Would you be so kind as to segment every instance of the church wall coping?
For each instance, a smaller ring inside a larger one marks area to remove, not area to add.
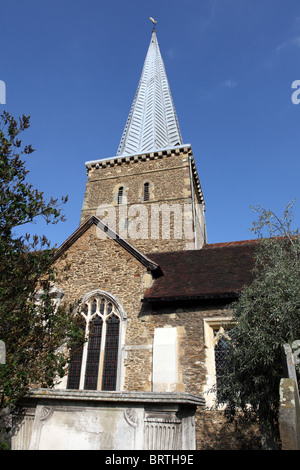
[[[185,393],[150,392],[117,391],[74,390],[64,389],[66,390],[56,389],[33,389],[28,393],[27,398],[33,399],[60,400],[83,401],[87,401],[103,403],[130,403],[143,404],[147,403],[156,404],[176,404],[200,406],[205,406],[205,399],[196,395]]]

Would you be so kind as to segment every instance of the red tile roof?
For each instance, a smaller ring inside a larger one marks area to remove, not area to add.
[[[212,244],[208,244],[199,250],[194,250],[160,253],[152,253],[146,256],[159,265],[163,273],[145,293],[144,299],[149,301],[160,300],[192,299],[201,298],[234,297],[240,293],[243,287],[250,284],[253,279],[252,271],[254,263],[253,256],[258,240],[248,240],[233,242]]]

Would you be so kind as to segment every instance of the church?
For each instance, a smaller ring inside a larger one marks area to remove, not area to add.
[[[212,410],[215,393],[230,338],[231,306],[245,285],[252,282],[252,256],[256,244],[255,240],[227,243],[209,244],[206,236],[205,201],[191,145],[183,142],[169,85],[154,26],[141,75],[120,143],[115,156],[86,162],[87,180],[79,227],[58,249],[53,261],[60,274],[56,301],[79,302],[79,314],[84,319],[87,336],[92,327],[93,333],[69,365],[68,373],[54,389],[33,389],[24,403],[25,414],[13,437],[12,447],[16,450],[212,450],[241,448],[242,436],[225,424],[222,414]]]

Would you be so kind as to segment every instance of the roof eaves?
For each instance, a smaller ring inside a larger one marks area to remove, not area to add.
[[[162,296],[158,297],[152,296],[146,296],[145,295],[141,302],[164,302],[181,301],[196,300],[219,299],[235,299],[239,297],[240,293],[241,292],[228,292],[226,293],[221,293],[203,294],[199,295],[181,296]]]

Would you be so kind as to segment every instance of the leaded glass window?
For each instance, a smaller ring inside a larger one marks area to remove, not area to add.
[[[214,330],[214,344],[215,366],[216,380],[217,388],[219,383],[224,375],[224,369],[228,359],[228,353],[230,349],[230,340],[229,331],[224,329],[222,326],[218,330]]]
[[[84,389],[93,390],[97,390],[98,379],[99,365],[101,346],[102,332],[103,320],[99,316],[95,316],[95,317],[90,323],[89,329],[90,331],[89,336],[87,358],[86,363],[85,376],[85,380]]]
[[[72,389],[79,389],[81,371],[82,359],[82,352],[83,354],[82,348],[79,352],[75,353],[69,366],[69,368],[68,383],[67,388]]]
[[[118,355],[119,329],[120,322],[118,317],[114,315],[109,317],[107,321],[106,341],[105,348],[104,363],[102,381],[102,390],[115,390],[116,388],[117,365]]]
[[[117,308],[113,303],[103,296],[97,295],[90,297],[84,304],[81,314],[85,320],[87,341],[81,350],[73,357],[69,367],[68,383],[67,388],[72,389],[99,390],[116,390],[117,384],[118,359],[119,353],[120,323],[120,316]]]

